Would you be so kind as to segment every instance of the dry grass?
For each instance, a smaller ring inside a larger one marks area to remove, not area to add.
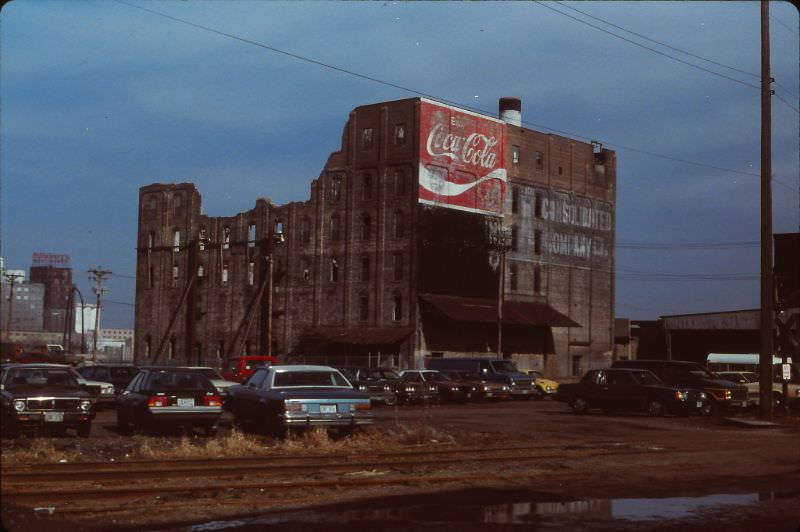
[[[290,455],[399,451],[405,448],[430,445],[455,444],[455,439],[423,422],[409,425],[397,424],[389,429],[376,429],[360,431],[346,437],[333,437],[323,429],[315,429],[291,435],[281,440],[234,430],[225,435],[211,438],[185,436],[179,438],[171,437],[133,436],[124,440],[65,440],[48,438],[33,438],[4,443],[1,458],[3,465],[30,463],[44,463],[100,461],[120,461],[142,459],[152,459],[209,458]]]

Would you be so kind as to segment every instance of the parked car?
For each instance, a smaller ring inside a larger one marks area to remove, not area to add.
[[[747,407],[749,403],[747,390],[745,386],[721,379],[701,365],[693,362],[672,360],[626,360],[613,362],[612,368],[646,369],[652,372],[669,386],[694,389],[705,392],[709,400],[706,409],[708,413],[730,411]]]
[[[357,427],[371,425],[374,421],[369,395],[352,389],[352,384],[336,369],[328,366],[306,365],[285,365],[279,366],[260,367],[246,382],[229,388],[229,407],[237,425],[265,430],[275,435],[284,436],[288,430],[316,427],[335,429],[341,433],[348,433]]]
[[[480,375],[464,371],[445,371],[441,373],[451,380],[468,384],[473,388],[473,393],[472,398],[478,400],[502,400],[510,398],[510,387],[506,384],[498,382],[482,379]]]
[[[397,395],[395,389],[395,383],[381,377],[380,374],[371,372],[370,368],[354,367],[337,367],[347,378],[355,389],[369,394],[373,404],[382,404],[390,406],[397,404]]]
[[[435,395],[436,391],[436,387],[425,384],[421,384],[403,381],[398,372],[391,368],[379,367],[374,367],[369,370],[370,378],[382,380],[388,384],[394,392],[397,399],[397,404],[422,404],[430,401],[431,397]]]
[[[244,355],[246,356],[233,357],[228,359],[222,369],[221,373],[224,379],[237,382],[242,382],[254,373],[258,368],[273,365],[278,363],[277,358],[264,355]]]
[[[753,405],[760,405],[760,376],[753,372],[716,372],[715,374],[721,378],[744,385],[747,389],[748,397],[749,402]],[[773,381],[772,386],[773,394],[773,406],[780,407],[784,404],[782,364],[773,364]],[[790,364],[790,378],[787,382],[788,402],[800,402],[800,367],[796,364]]]
[[[71,368],[62,365],[40,364],[6,365],[0,374],[0,392],[2,399],[0,418],[3,432],[10,435],[31,431],[38,433],[48,431],[59,433],[69,429],[75,430],[80,437],[89,437],[91,430],[91,424],[94,417],[94,401],[86,390],[80,385]]]
[[[483,379],[502,383],[509,386],[512,398],[525,398],[529,399],[538,395],[538,391],[531,377],[518,371],[513,361],[494,358],[465,357],[463,358],[433,358],[428,361],[428,369],[444,371],[466,371],[479,374]]]
[[[702,413],[708,401],[706,394],[696,390],[669,386],[648,370],[616,368],[592,370],[586,373],[579,383],[560,385],[556,398],[569,404],[574,412],[582,414],[593,408],[599,408],[608,413],[618,410],[645,412],[653,416],[660,416],[669,413],[677,415],[688,415],[694,413]]]
[[[114,406],[116,402],[115,388],[113,383],[87,379],[72,366],[64,364],[44,363],[39,363],[38,366],[43,367],[48,367],[61,368],[67,371],[77,380],[80,387],[90,394],[94,402],[94,409],[99,410],[108,406]]]
[[[541,372],[537,370],[527,370],[525,373],[534,378],[534,383],[538,391],[537,398],[542,399],[549,397],[552,398],[556,395],[559,384],[557,381],[545,378]]]
[[[135,366],[123,364],[95,364],[91,365],[85,365],[76,369],[85,378],[89,380],[108,382],[113,384],[117,395],[127,388],[129,383],[138,372],[139,368]]]
[[[462,381],[454,380],[448,376],[438,371],[432,370],[405,370],[400,373],[402,379],[406,382],[411,382],[436,386],[437,396],[433,400],[452,402],[465,402],[471,399],[473,394],[477,392],[476,388],[473,384]]]
[[[730,381],[739,384],[745,384],[753,382],[758,382],[759,377],[756,373],[748,371],[722,371],[714,373],[722,379]]]
[[[184,368],[198,372],[208,377],[223,399],[223,403],[227,397],[228,389],[232,386],[238,384],[238,382],[225,379],[221,374],[220,371],[211,367],[203,366],[187,366]]]
[[[218,420],[222,412],[222,399],[210,379],[201,373],[186,368],[166,367],[147,367],[140,370],[123,393],[119,397],[117,407],[117,426],[121,432],[127,433],[134,429],[153,429],[171,427],[183,427],[191,430],[199,426],[208,436],[215,435]]]

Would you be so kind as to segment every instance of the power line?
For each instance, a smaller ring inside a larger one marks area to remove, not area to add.
[[[797,31],[791,28],[786,24],[783,22],[778,18],[771,13],[770,12],[770,17],[781,25],[791,33],[794,35],[798,35]]]
[[[615,246],[616,248],[631,249],[676,250],[710,250],[759,248],[760,242],[756,241],[742,242],[698,242],[672,243],[666,242],[660,243],[637,241],[618,241]]]
[[[741,73],[759,80],[761,78],[760,74],[754,73],[716,61],[682,49],[646,36],[640,33],[633,31],[601,18],[581,10],[568,5],[560,1],[556,1],[559,5],[566,8],[579,13],[589,18],[603,23],[623,31],[672,50],[709,63]],[[774,84],[782,89],[790,95],[795,96],[792,91],[773,79]],[[794,109],[792,106],[787,103],[790,108]]]
[[[606,20],[565,4],[558,0],[557,3],[563,7],[582,14],[590,18],[606,24],[646,40],[670,49],[713,64],[759,79],[760,75],[743,70],[693,53],[673,46],[668,44],[651,38],[613,23]]]
[[[451,105],[483,114],[493,116],[492,112],[486,110],[439,97],[428,93],[377,78],[339,67],[314,59],[290,52],[203,25],[198,24],[151,9],[131,4],[123,0],[115,0],[117,3],[186,25],[277,53],[302,61],[356,77]],[[716,170],[761,178],[759,174],[742,171],[688,160],[609,142],[605,142],[608,146],[639,153],[650,156]],[[586,140],[593,140],[592,137],[522,120],[522,124]],[[796,193],[799,191],[793,187],[772,176],[772,181]],[[563,12],[563,15],[585,23]],[[760,88],[740,81],[734,80],[752,87]],[[536,2],[549,9],[554,9],[549,6]],[[675,60],[691,65],[696,66],[678,59]],[[721,74],[717,74],[723,77],[728,77]],[[602,31],[609,33],[605,30],[598,28]],[[660,55],[666,55],[657,51]],[[643,45],[633,42],[639,46]],[[701,67],[695,67],[705,70]]]
[[[689,62],[660,51],[627,38],[559,10],[538,0],[534,0],[534,3],[576,21],[634,45],[645,49],[672,60],[679,62],[688,66],[734,82],[742,85],[756,89],[760,89],[760,87],[720,73]]]
[[[797,108],[793,106],[779,95],[773,93],[773,96],[782,102],[796,113],[800,114],[800,110]]]

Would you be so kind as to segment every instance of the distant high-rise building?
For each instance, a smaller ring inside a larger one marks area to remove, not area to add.
[[[69,266],[69,256],[61,254],[39,253],[33,253],[33,263],[30,269],[30,282],[44,284],[43,328],[47,332],[65,332],[65,322],[69,314],[69,295],[72,288],[72,270]]]

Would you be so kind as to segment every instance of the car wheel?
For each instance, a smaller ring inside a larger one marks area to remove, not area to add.
[[[655,417],[664,416],[665,412],[664,404],[660,401],[656,400],[652,400],[648,402],[647,409],[649,415]]]
[[[398,402],[397,397],[393,395],[393,396],[388,397],[384,402],[386,406],[394,406],[398,404]]]
[[[90,437],[91,433],[91,422],[86,422],[77,427],[77,435],[82,438],[86,438]]]
[[[588,402],[584,398],[580,397],[576,397],[572,402],[572,409],[574,413],[579,414],[584,414],[588,412],[589,408]]]
[[[203,427],[203,432],[204,436],[209,437],[215,437],[217,434],[217,430],[218,432],[217,426],[213,425],[207,425]]]
[[[534,396],[535,399],[540,401],[544,399],[546,395],[545,391],[540,387],[536,387],[535,391]]]

